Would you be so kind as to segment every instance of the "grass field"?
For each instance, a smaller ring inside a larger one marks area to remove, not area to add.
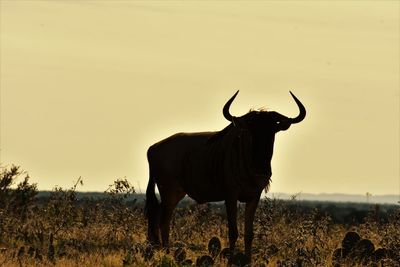
[[[156,250],[146,243],[146,221],[143,215],[143,206],[141,202],[133,200],[135,196],[133,188],[127,180],[118,180],[106,190],[105,197],[99,198],[77,198],[77,190],[80,185],[81,179],[70,189],[55,188],[48,197],[37,197],[36,184],[31,184],[18,167],[2,168],[0,178],[0,266],[173,266],[207,265],[226,266],[228,254],[225,249],[228,242],[225,211],[223,204],[208,204],[198,205],[188,200],[176,209],[172,222],[170,251]],[[370,205],[363,214],[356,210],[356,204],[335,208],[334,204],[321,204],[305,203],[294,199],[289,201],[273,199],[264,199],[260,202],[255,221],[255,238],[253,244],[253,266],[400,266],[400,206]],[[241,234],[238,241],[237,253],[233,256],[236,266],[244,265],[246,261],[243,255],[243,216],[244,208],[239,203],[239,230]],[[339,216],[346,209],[350,210],[354,216]]]

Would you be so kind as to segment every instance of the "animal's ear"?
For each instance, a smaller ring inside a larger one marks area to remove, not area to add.
[[[290,126],[292,122],[291,119],[287,118],[287,117],[280,114],[276,112],[271,112],[269,113],[273,120],[275,125],[276,132],[280,131],[284,131],[288,129]]]
[[[290,120],[285,119],[283,120],[277,121],[276,123],[278,131],[284,131],[288,129],[291,125],[291,124]]]

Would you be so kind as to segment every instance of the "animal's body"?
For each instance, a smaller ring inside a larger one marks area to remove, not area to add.
[[[149,181],[146,193],[146,213],[148,220],[148,240],[155,245],[161,244],[159,235],[161,231],[162,247],[168,247],[169,225],[173,210],[179,201],[186,195],[201,203],[219,201],[225,201],[228,218],[230,249],[232,253],[238,236],[236,214],[237,201],[246,202],[245,219],[245,251],[250,260],[251,254],[251,245],[253,237],[253,225],[254,215],[262,190],[269,185],[272,173],[270,164],[273,152],[275,133],[279,131],[288,129],[292,123],[297,123],[304,119],[306,111],[304,107],[296,97],[292,94],[300,110],[300,115],[292,119],[275,112],[259,111],[252,111],[240,117],[234,117],[230,115],[229,108],[237,93],[225,104],[223,114],[231,123],[219,132],[179,133],[171,136],[151,146],[148,151],[148,157],[150,173]],[[155,193],[155,184],[157,184],[161,199],[161,204],[157,199]]]

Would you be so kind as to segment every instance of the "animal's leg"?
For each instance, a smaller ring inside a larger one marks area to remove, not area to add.
[[[161,202],[160,226],[162,243],[162,247],[167,249],[168,252],[169,240],[170,222],[173,212],[174,209],[178,203],[185,195],[183,191],[176,188],[172,188],[174,189],[173,190],[166,193],[168,194],[161,194],[161,192],[160,191],[162,201]]]
[[[233,258],[235,246],[238,237],[237,220],[237,200],[226,200],[225,202],[227,215],[228,223],[228,230],[229,238],[230,252],[229,263],[231,263]]]
[[[158,224],[152,224],[152,222],[148,222],[148,240],[152,246],[153,245],[155,247],[159,247],[160,245],[159,227]]]
[[[253,224],[255,212],[258,205],[259,200],[259,196],[253,200],[249,202],[246,203],[245,212],[245,232],[244,236],[245,246],[245,253],[251,263],[251,251],[253,236],[254,236],[253,231]]]

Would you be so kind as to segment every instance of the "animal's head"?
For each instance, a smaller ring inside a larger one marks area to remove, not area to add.
[[[251,111],[243,116],[237,117],[232,116],[229,111],[230,106],[238,93],[237,91],[227,102],[223,109],[224,117],[232,123],[216,136],[224,136],[228,144],[227,148],[230,152],[227,160],[232,162],[231,166],[235,166],[235,172],[240,176],[246,177],[248,171],[258,174],[269,175],[271,174],[270,162],[272,157],[275,134],[280,131],[287,130],[291,125],[302,121],[306,115],[306,110],[300,101],[290,92],[299,109],[299,115],[293,119],[273,111]]]
[[[300,122],[305,118],[306,114],[305,108],[292,92],[290,93],[297,105],[299,109],[299,115],[294,118],[290,118],[283,115],[279,113],[272,111],[252,111],[240,117],[235,117],[230,114],[229,109],[231,104],[237,95],[239,91],[238,91],[228,100],[223,109],[223,113],[224,117],[232,123],[236,127],[247,129],[251,132],[253,136],[258,136],[273,135],[278,132],[286,130],[293,124]]]

